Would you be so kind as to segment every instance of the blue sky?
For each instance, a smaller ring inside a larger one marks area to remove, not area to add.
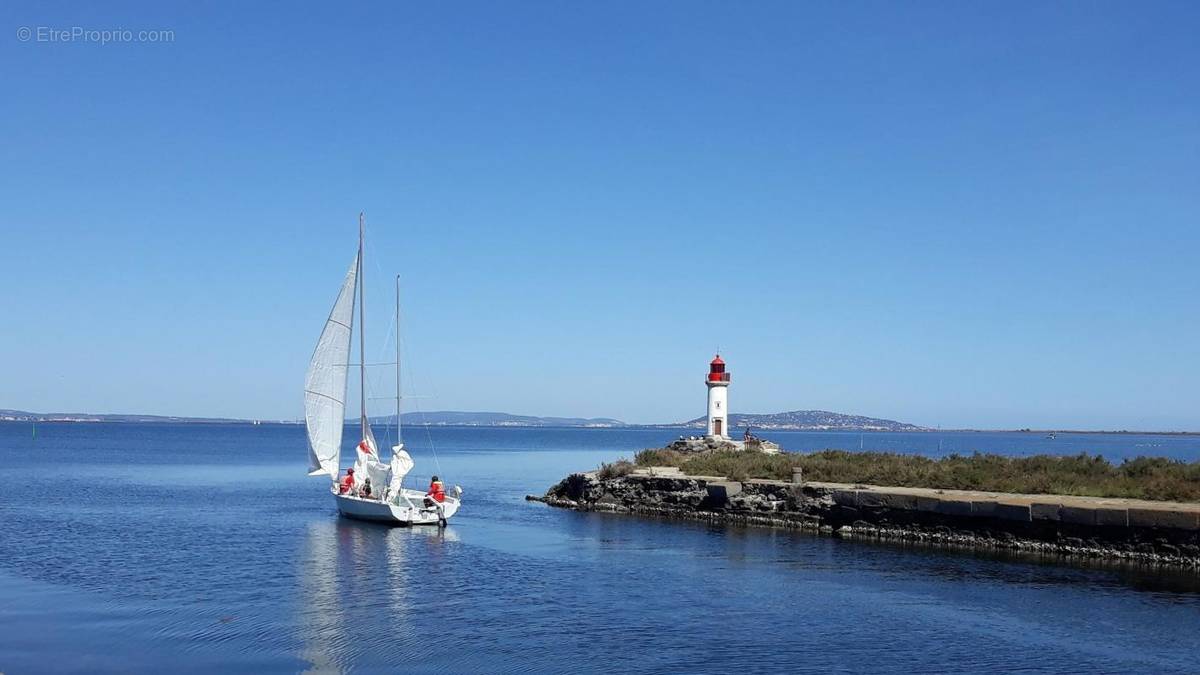
[[[394,273],[404,276],[408,388],[425,408],[615,417],[633,422],[678,421],[703,414],[705,365],[719,345],[733,375],[729,404],[736,413],[818,408],[945,426],[1200,429],[1200,41],[1200,7],[1194,3],[671,3],[357,3],[347,7],[277,3],[14,3],[3,4],[0,194],[0,407],[298,419],[304,368],[354,248],[358,211],[368,216],[368,357],[386,359]],[[21,42],[19,27],[172,30],[173,43]],[[371,385],[383,396],[391,386],[384,370]]]

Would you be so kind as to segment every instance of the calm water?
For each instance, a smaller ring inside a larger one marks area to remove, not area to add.
[[[436,471],[465,488],[465,507],[448,529],[394,529],[338,519],[322,480],[305,476],[303,429],[294,426],[46,425],[0,424],[0,672],[195,671],[627,672],[896,671],[977,672],[983,670],[1104,673],[1200,671],[1200,584],[1195,576],[1118,568],[1089,568],[840,541],[783,531],[726,529],[557,510],[522,501],[569,472],[670,440],[678,431],[433,429],[436,463],[423,430],[408,434],[422,477]],[[1053,441],[1021,434],[867,434],[863,447],[934,454],[939,451],[1100,452],[1114,458],[1144,454],[1200,459],[1200,438],[1136,436],[1061,436]],[[859,434],[766,433],[788,448],[859,447]]]

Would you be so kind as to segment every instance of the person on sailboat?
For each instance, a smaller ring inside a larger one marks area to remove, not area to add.
[[[434,502],[441,503],[445,501],[445,496],[444,485],[438,476],[434,475],[426,495],[426,503],[431,506]]]
[[[370,478],[369,477],[364,480],[364,482],[359,492],[359,496],[364,498],[368,498],[372,497],[372,490]]]
[[[339,494],[347,494],[353,492],[354,474],[354,468],[347,468],[347,474],[340,484]]]

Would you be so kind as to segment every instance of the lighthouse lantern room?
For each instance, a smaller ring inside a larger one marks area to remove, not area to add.
[[[708,394],[707,436],[718,438],[728,438],[728,415],[727,392],[730,381],[730,375],[725,369],[725,364],[718,353],[710,363],[710,369],[706,379]]]

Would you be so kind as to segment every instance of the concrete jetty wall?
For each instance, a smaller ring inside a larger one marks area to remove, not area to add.
[[[732,523],[809,529],[839,536],[866,537],[1095,557],[1134,559],[1200,568],[1200,504],[1053,495],[1033,495],[830,483],[759,480],[735,481],[719,476],[686,476],[673,467],[653,467],[622,476],[601,479],[596,472],[573,474],[536,499],[552,505],[587,511],[606,511]]]
[[[1200,504],[1191,504],[1123,499],[1049,495],[1035,495],[910,488],[896,488],[825,483],[809,483],[812,490],[829,490],[836,505],[844,508],[870,511],[879,510],[925,513],[958,517],[995,519],[1008,522],[1033,524],[1038,523],[1101,527],[1146,528],[1190,532],[1200,530]]]

